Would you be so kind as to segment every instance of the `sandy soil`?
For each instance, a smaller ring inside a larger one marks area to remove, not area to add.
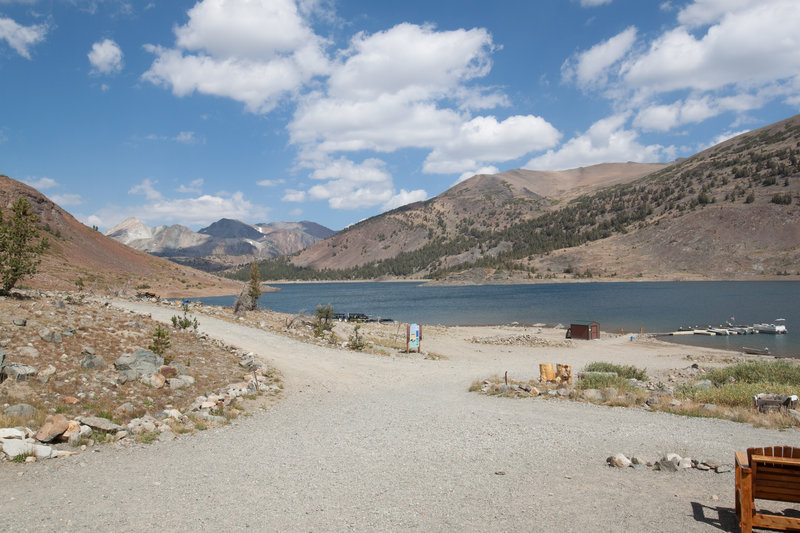
[[[669,452],[732,464],[734,451],[757,445],[800,445],[800,432],[759,429],[723,420],[682,417],[632,408],[614,408],[562,400],[497,398],[467,392],[471,381],[507,371],[518,380],[538,377],[539,362],[569,363],[578,372],[586,363],[599,360],[631,364],[656,372],[689,367],[688,355],[705,360],[728,356],[721,352],[611,335],[597,341],[573,341],[571,346],[523,347],[472,343],[472,337],[519,335],[522,328],[423,328],[423,350],[443,356],[436,361],[405,354],[377,355],[315,345],[222,318],[200,315],[200,326],[206,333],[256,353],[283,374],[286,398],[266,410],[228,426],[170,442],[82,455],[33,465],[11,465],[0,470],[0,498],[4,510],[3,527],[16,531],[106,530],[123,531],[255,530],[260,531],[519,531],[733,531],[733,475],[691,470],[677,473],[608,468],[605,457],[620,452],[655,460]],[[167,321],[175,309],[132,302],[117,302],[121,306]],[[532,329],[528,331],[561,344],[564,331]],[[372,326],[382,330],[387,344],[398,335],[396,325]]]

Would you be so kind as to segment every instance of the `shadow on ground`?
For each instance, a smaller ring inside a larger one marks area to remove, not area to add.
[[[691,502],[694,519],[699,522],[706,523],[726,532],[739,532],[738,521],[735,512],[733,508],[719,507],[709,507],[697,502]]]

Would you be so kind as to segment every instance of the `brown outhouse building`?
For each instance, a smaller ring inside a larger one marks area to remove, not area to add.
[[[599,332],[599,323],[592,321],[576,321],[571,324],[567,331],[566,337],[574,339],[583,339],[588,340],[597,339],[600,337]]]

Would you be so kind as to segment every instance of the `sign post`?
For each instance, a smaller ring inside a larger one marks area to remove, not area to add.
[[[415,349],[420,353],[421,327],[419,324],[408,324],[407,327],[407,338],[406,353],[410,353],[410,350]]]

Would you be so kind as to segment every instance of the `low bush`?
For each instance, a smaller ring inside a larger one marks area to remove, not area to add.
[[[800,387],[800,366],[792,364],[786,361],[755,361],[732,365],[712,370],[708,375],[708,379],[715,383],[728,383],[732,377],[735,383],[765,383]]]
[[[636,379],[640,381],[648,381],[646,370],[640,369],[632,365],[621,365],[605,362],[593,362],[586,366],[584,370],[587,372],[611,372],[616,373],[619,377],[627,379]]]

